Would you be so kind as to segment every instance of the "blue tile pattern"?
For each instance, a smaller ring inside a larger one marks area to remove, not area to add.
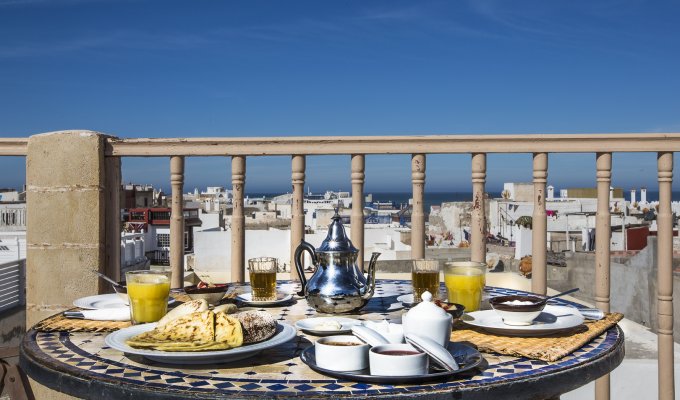
[[[620,338],[620,330],[614,327],[572,354],[554,363],[489,353],[484,355],[488,365],[475,375],[458,378],[452,381],[418,385],[383,385],[337,380],[313,372],[297,358],[301,351],[312,344],[316,338],[300,332],[297,338],[256,357],[234,363],[199,366],[178,370],[176,366],[162,364],[134,356],[129,357],[103,345],[104,334],[30,331],[31,348],[69,374],[126,385],[163,390],[214,393],[242,396],[260,395],[267,398],[267,393],[282,397],[300,395],[331,393],[335,395],[370,395],[451,391],[470,385],[481,386],[525,378],[537,377],[588,363],[610,351]],[[404,309],[394,305],[397,296],[410,292],[410,281],[381,280],[376,295],[358,317],[368,320],[385,319],[399,323]],[[305,299],[299,299],[295,304],[266,309],[291,324],[307,315],[316,316],[316,312],[308,308]],[[487,287],[486,297],[523,293],[515,290]],[[287,291],[297,291],[297,285],[290,282],[280,282],[280,289]],[[557,299],[555,304],[583,307],[575,303]]]

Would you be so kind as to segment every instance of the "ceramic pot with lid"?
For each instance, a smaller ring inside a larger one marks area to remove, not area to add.
[[[421,297],[423,301],[402,316],[402,320],[404,335],[413,334],[429,338],[446,348],[450,341],[450,336],[452,328],[452,316],[441,308],[434,304],[432,294],[427,290]]]

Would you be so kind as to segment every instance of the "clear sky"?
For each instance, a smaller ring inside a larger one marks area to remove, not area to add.
[[[560,1],[215,1],[0,0],[0,137],[16,137],[63,129],[92,129],[123,137],[262,136],[500,133],[680,132],[680,3],[673,1],[606,0]],[[469,155],[428,157],[427,191],[470,191]],[[367,191],[405,191],[410,189],[409,156],[367,157]],[[247,191],[287,191],[290,186],[290,158],[284,157],[248,159]],[[557,187],[595,185],[594,154],[550,156],[549,182]],[[656,188],[655,155],[614,155],[614,186]],[[307,179],[313,191],[349,188],[349,157],[309,157]],[[531,156],[489,156],[488,189],[497,191],[504,181],[530,181]],[[187,191],[196,186],[227,185],[230,174],[227,158],[200,158],[187,160]],[[170,188],[168,159],[124,159],[124,180]],[[22,158],[0,159],[0,186],[21,186],[25,175]]]

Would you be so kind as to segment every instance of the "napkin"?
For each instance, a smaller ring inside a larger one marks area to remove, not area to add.
[[[90,310],[83,310],[76,313],[72,313],[70,316],[78,318],[77,314],[81,314],[83,319],[91,320],[114,321],[126,321],[130,320],[130,307],[116,307],[118,308],[113,308]]]

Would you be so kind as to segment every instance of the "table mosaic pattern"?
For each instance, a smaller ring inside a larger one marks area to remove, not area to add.
[[[610,351],[621,339],[622,334],[616,326],[576,352],[554,363],[489,353],[483,354],[488,365],[470,374],[449,381],[418,385],[381,385],[337,380],[314,372],[298,359],[301,351],[312,345],[316,337],[299,332],[296,338],[287,343],[266,351],[255,357],[233,363],[182,367],[158,363],[133,355],[128,356],[103,344],[106,333],[28,332],[23,349],[32,357],[65,374],[123,386],[128,390],[151,391],[180,394],[189,392],[193,396],[204,395],[208,397],[253,397],[313,397],[324,396],[331,397],[410,394],[452,391],[537,377],[585,364]],[[362,320],[386,320],[399,323],[404,310],[395,298],[411,291],[410,281],[380,280],[373,298],[356,318]],[[291,324],[303,318],[318,316],[302,298],[282,307],[264,309],[278,316],[278,320]],[[487,287],[487,297],[523,293],[513,290]],[[295,283],[279,282],[279,290],[291,292],[299,290]],[[552,303],[580,307],[576,303],[555,299]]]

